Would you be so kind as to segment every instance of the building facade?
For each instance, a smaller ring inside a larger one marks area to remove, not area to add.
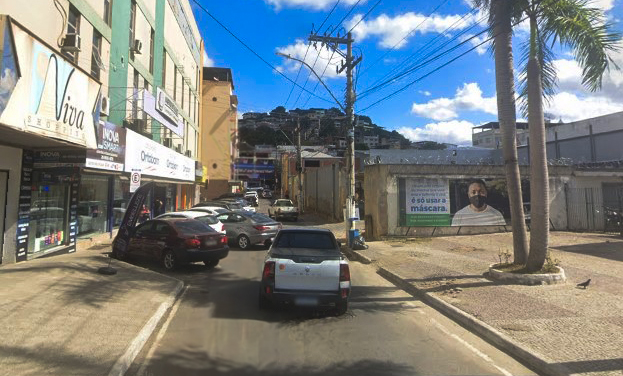
[[[234,165],[237,157],[238,149],[236,145],[238,130],[237,107],[237,97],[233,94],[234,84],[231,70],[227,68],[221,68],[203,67],[203,82],[201,91],[202,99],[202,105],[200,113],[201,123],[201,160],[206,174],[205,181],[201,194],[201,199],[210,199],[231,191],[234,184]]]
[[[1,203],[4,233],[0,263],[9,263],[31,259],[52,253],[73,252],[79,239],[113,232],[122,219],[130,196],[130,172],[141,172],[142,181],[156,181],[147,203],[146,214],[152,216],[160,211],[186,207],[196,202],[199,130],[198,126],[200,71],[202,52],[202,41],[188,0],[121,1],[103,0],[33,0],[26,5],[15,0],[0,3],[0,44],[2,52],[0,63],[0,167],[0,196],[7,198]]]

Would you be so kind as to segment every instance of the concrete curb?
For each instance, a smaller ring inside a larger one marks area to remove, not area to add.
[[[540,375],[553,376],[567,376],[571,374],[564,366],[557,365],[519,343],[508,337],[491,326],[481,321],[441,299],[418,288],[399,275],[383,267],[379,267],[376,272],[384,278],[398,287],[413,295],[421,300],[425,303],[451,319],[468,330],[476,334],[501,350],[512,356],[522,363],[535,371]]]
[[[357,261],[363,264],[370,264],[374,261],[372,260],[366,256],[356,251],[355,251],[348,247],[344,247],[343,246],[342,251],[346,256],[349,260],[356,261]]]
[[[123,355],[119,358],[113,366],[107,376],[123,376],[128,371],[134,360],[150,337],[165,314],[173,305],[178,297],[183,288],[184,284],[181,280],[177,280],[178,282],[168,298],[160,305],[154,314],[146,323],[138,334],[130,344]],[[175,278],[165,276],[172,279]]]

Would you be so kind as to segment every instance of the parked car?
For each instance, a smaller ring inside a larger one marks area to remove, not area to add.
[[[262,197],[265,198],[269,199],[273,197],[272,191],[271,191],[268,189],[264,189],[262,192]]]
[[[215,215],[208,213],[204,211],[200,211],[188,210],[190,211],[169,212],[156,217],[156,219],[177,218],[190,218],[198,220],[210,226],[216,231],[220,233],[225,233],[224,226]]]
[[[197,204],[193,206],[193,209],[199,207],[206,207],[204,206],[213,207],[220,207],[226,209],[230,211],[244,211],[243,207],[240,203],[231,201],[205,201],[207,202],[202,202]]]
[[[228,212],[217,216],[224,225],[228,239],[237,245],[241,249],[247,249],[253,245],[257,244],[261,244],[268,246],[270,242],[275,236],[278,230],[282,228],[282,224],[273,220],[266,216],[258,213],[244,212]]]
[[[259,294],[259,306],[263,309],[275,305],[283,305],[313,307],[332,307],[341,315],[348,310],[348,300],[351,288],[349,264],[340,251],[340,245],[331,231],[322,229],[284,229],[279,231],[265,258],[263,268]]]
[[[286,218],[297,222],[299,213],[298,208],[294,205],[292,201],[288,199],[278,199],[273,202],[268,210],[268,216],[274,218],[278,220],[281,218]]]
[[[237,193],[226,193],[221,195],[214,199],[214,200],[218,200],[228,198],[240,198],[245,196],[243,195],[245,194],[236,192]]]
[[[227,236],[216,231],[209,226],[197,220],[188,218],[169,218],[149,220],[134,228],[131,234],[127,250],[122,255],[115,251],[113,256],[119,259],[124,259],[133,254],[142,254],[161,262],[164,268],[168,270],[174,269],[180,264],[202,261],[209,269],[218,265],[219,261],[227,256],[229,252]]]
[[[244,198],[227,198],[229,199],[225,199],[219,200],[219,201],[227,203],[232,202],[230,203],[235,203],[239,204],[242,208],[242,210],[253,212],[256,212],[256,210],[251,203]]]
[[[259,202],[259,200],[257,192],[253,191],[249,192],[247,192],[244,197],[245,200],[249,201],[252,205],[256,207],[259,206],[258,200]]]
[[[212,206],[196,206],[192,208],[189,210],[203,212],[207,213],[211,215],[218,216],[218,215],[230,211],[227,209],[222,207]]]

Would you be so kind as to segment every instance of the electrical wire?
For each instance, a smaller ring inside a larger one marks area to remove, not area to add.
[[[361,1],[362,0],[357,0],[357,2],[353,5],[349,11],[334,28],[332,28],[331,32],[328,34],[330,35],[338,29],[345,20],[353,11]]]
[[[441,65],[437,67],[425,74],[412,81],[408,84],[388,95],[380,99],[368,106],[358,112],[358,114],[369,109],[386,100],[405,90],[409,87],[418,82],[422,80],[436,72],[455,61],[495,38],[497,35],[493,35],[466,51],[462,53]],[[525,17],[512,25],[513,27],[522,22],[526,20],[529,17]],[[492,29],[495,27],[491,26],[484,31],[490,31],[487,29]]]
[[[381,0],[378,0],[376,4],[369,9],[367,13],[349,30],[347,34],[349,33],[365,19],[374,9],[375,8],[380,4]],[[447,1],[449,0],[444,0]]]
[[[266,60],[253,49],[243,41],[220,21],[214,16],[202,5],[196,0],[192,0],[194,3],[220,26],[239,42],[241,44],[258,58],[267,65],[275,72],[287,80],[291,82],[295,85],[302,88],[305,91],[313,95],[319,99],[328,102],[332,103],[332,101],[326,99],[316,95],[307,90],[288,77],[283,73]]]

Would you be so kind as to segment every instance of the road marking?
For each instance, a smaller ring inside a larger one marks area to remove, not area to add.
[[[136,357],[143,347],[155,329],[160,320],[166,312],[174,303],[182,288],[182,283],[180,280],[174,292],[166,301],[161,304],[154,315],[146,323],[138,334],[130,344],[123,355],[118,359],[109,372],[108,376],[123,376],[127,371]]]
[[[152,358],[155,351],[166,332],[181,303],[182,300],[190,285],[186,285],[183,290],[178,299],[174,304],[165,322],[159,331],[155,339],[153,344],[147,354],[145,360],[137,372],[137,376],[143,376]]]
[[[443,325],[438,322],[433,318],[430,318],[431,323],[432,323],[440,330],[447,335],[453,338],[461,343],[477,355],[489,363],[498,370],[505,376],[513,376],[513,374],[503,368],[497,366],[493,360],[488,356],[477,349],[469,343],[458,336],[448,331]]]

